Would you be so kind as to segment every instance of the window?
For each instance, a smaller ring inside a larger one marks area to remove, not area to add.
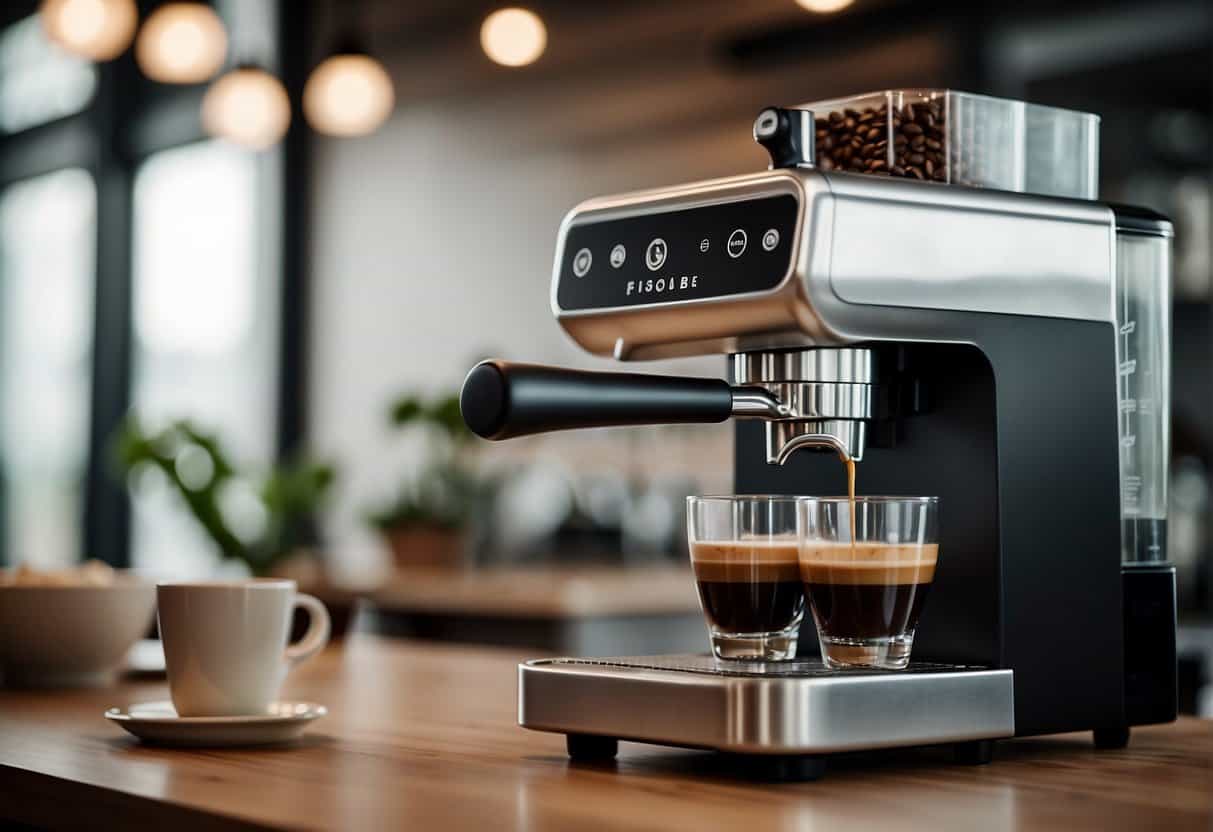
[[[83,481],[88,452],[91,363],[93,340],[93,283],[96,234],[96,196],[93,180],[84,170],[66,169],[17,183],[0,192],[0,516],[5,533],[2,543],[10,562],[28,562],[38,566],[60,566],[76,561],[82,549]]]
[[[276,307],[277,281],[265,277],[273,271],[259,267],[257,158],[220,142],[207,141],[155,153],[137,170],[134,187],[134,368],[132,397],[134,412],[145,427],[154,430],[172,420],[185,418],[218,436],[237,463],[268,463],[273,457],[277,328]],[[157,574],[204,574],[213,568],[216,552],[178,500],[155,476],[137,484],[132,533],[132,566]]]
[[[14,133],[83,110],[92,99],[96,85],[96,70],[89,61],[71,55],[55,47],[47,38],[36,15],[9,26],[0,35],[0,133]]]

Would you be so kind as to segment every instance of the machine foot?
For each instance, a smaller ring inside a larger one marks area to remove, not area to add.
[[[990,739],[972,741],[956,743],[953,747],[953,752],[955,763],[963,765],[982,765],[990,763],[993,758],[995,741]]]
[[[728,754],[721,755],[726,761],[727,767],[753,780],[765,782],[803,782],[819,780],[826,772],[826,760],[824,756],[812,755],[798,755]]]
[[[607,737],[596,735],[571,733],[566,735],[566,745],[569,758],[576,762],[603,762],[615,758],[618,750],[618,740],[612,737]]]
[[[1117,725],[1100,727],[1093,730],[1094,745],[1097,749],[1108,750],[1123,749],[1128,745],[1130,737],[1130,728],[1126,725]]]

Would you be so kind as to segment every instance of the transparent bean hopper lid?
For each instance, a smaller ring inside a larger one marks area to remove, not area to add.
[[[1098,162],[1099,118],[1094,114],[949,90],[896,89],[801,104],[795,108],[811,111],[814,117],[815,163],[820,170],[898,177],[1051,196],[1092,199],[1098,196]]]

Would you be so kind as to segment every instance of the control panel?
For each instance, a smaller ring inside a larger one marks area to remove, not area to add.
[[[570,311],[634,306],[726,296],[773,289],[786,277],[790,267],[798,213],[798,200],[791,193],[742,199],[726,203],[633,216],[577,221],[568,229],[564,243],[556,299],[561,310]]]

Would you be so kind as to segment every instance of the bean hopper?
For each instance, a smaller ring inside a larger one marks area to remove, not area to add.
[[[1165,555],[1169,428],[1171,224],[1151,211],[1097,201],[1097,116],[951,91],[896,90],[760,112],[753,133],[772,158],[767,172],[588,200],[570,212],[559,230],[551,292],[552,313],[568,335],[588,352],[622,361],[721,353],[727,380],[587,372],[490,360],[471,370],[460,399],[467,425],[487,439],[581,427],[735,420],[735,492],[826,495],[840,490],[840,465],[817,450],[858,461],[860,493],[939,495],[942,505],[940,567],[918,631],[911,669],[899,672],[827,671],[811,656],[784,663],[747,664],[694,655],[536,660],[519,669],[519,720],[526,728],[565,733],[572,758],[612,757],[620,739],[742,754],[749,769],[777,777],[817,777],[828,754],[894,746],[953,744],[961,761],[986,762],[997,738],[1090,730],[1098,747],[1123,747],[1133,726],[1176,718],[1175,574]]]

